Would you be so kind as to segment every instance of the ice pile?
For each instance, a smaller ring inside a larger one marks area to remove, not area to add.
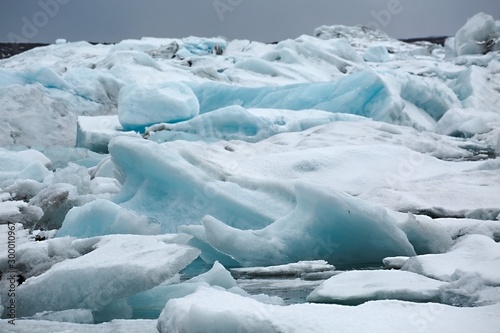
[[[203,38],[126,40],[117,44],[59,43],[0,60],[0,248],[7,249],[15,238],[15,263],[6,251],[0,251],[0,331],[12,331],[8,319],[12,298],[7,271],[15,269],[16,331],[261,332],[327,332],[331,331],[416,332],[498,331],[500,295],[500,159],[500,77],[499,22],[484,13],[471,18],[444,47],[428,43],[407,44],[365,27],[322,26],[313,33],[273,44],[218,38]]]

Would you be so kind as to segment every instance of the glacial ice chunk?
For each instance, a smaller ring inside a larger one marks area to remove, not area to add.
[[[372,62],[385,62],[390,60],[390,56],[388,51],[386,47],[382,46],[373,46],[375,47],[371,47],[366,50],[364,56],[363,56],[365,61]]]
[[[497,316],[500,309],[500,304],[478,308],[461,308],[432,303],[414,303],[390,300],[369,302],[356,307],[348,306],[316,304],[300,304],[288,306],[275,306],[261,303],[253,299],[213,288],[202,287],[192,294],[181,299],[174,299],[169,301],[158,319],[157,330],[162,333],[171,332],[202,332],[206,333],[259,332],[265,333],[288,332],[338,332],[342,333],[366,331],[367,326],[374,332],[403,332],[416,333],[422,331],[422,323],[429,324],[428,318],[436,318],[431,325],[425,325],[425,331],[431,333],[476,331],[479,327],[483,333],[498,333],[498,321]]]
[[[44,178],[50,174],[49,170],[46,168],[51,166],[50,160],[43,154],[35,150],[31,149],[20,151],[11,151],[0,147],[0,183],[9,179],[32,179],[40,182],[44,180]]]
[[[395,299],[404,301],[419,302],[437,302],[439,299],[439,289],[446,283],[410,272],[395,270],[368,270],[366,271],[350,271],[339,274],[330,278],[319,286],[307,297],[307,301],[317,303],[331,303],[349,305],[357,305],[369,301],[374,300]]]
[[[240,140],[248,142],[257,142],[277,134],[285,132],[299,132],[309,128],[336,121],[361,121],[366,120],[366,118],[349,114],[338,113],[334,114],[328,112],[316,110],[306,110],[300,111],[265,109],[246,109],[237,105],[230,106],[197,116],[187,121],[173,124],[161,124],[155,125],[146,129],[146,135],[151,136],[151,140],[158,141],[164,137],[160,131],[173,131],[193,134],[203,138],[210,137],[227,140]]]
[[[423,216],[415,217],[413,214],[409,213],[406,220],[398,225],[400,229],[405,232],[410,242],[413,246],[417,254],[442,253],[447,252],[453,243],[451,237],[441,225],[430,218]]]
[[[120,136],[124,136],[139,137],[140,135],[134,131],[124,131],[119,121],[118,116],[95,116],[95,117],[79,116],[77,122],[77,126],[76,147],[82,147],[98,153],[108,153],[108,144],[113,137]]]
[[[416,254],[404,233],[397,227],[396,223],[383,208],[375,206],[332,189],[298,182],[295,188],[297,199],[297,206],[291,213],[279,219],[264,229],[258,230],[242,230],[233,228],[210,216],[205,217],[202,221],[208,243],[219,251],[232,257],[243,266],[261,266],[276,265],[305,260],[325,259],[332,264],[357,265],[380,264],[384,257],[402,255],[412,256]]]
[[[444,281],[451,281],[464,274],[477,274],[483,279],[484,284],[493,285],[500,285],[500,245],[487,236],[479,235],[467,235],[458,239],[448,252],[440,254],[433,254],[421,255],[410,258],[402,268],[402,270],[413,272],[436,279]]]
[[[151,236],[113,235],[99,238],[76,240],[72,243],[73,248],[83,247],[86,254],[70,260],[65,260],[52,266],[49,270],[42,274],[28,279],[17,288],[16,299],[18,316],[30,316],[43,311],[60,311],[70,309],[98,309],[113,301],[141,291],[148,290],[168,279],[191,263],[199,254],[199,250],[185,245],[178,245],[186,242],[176,235]]]
[[[143,131],[145,127],[156,123],[167,122],[177,122],[189,119],[199,114],[199,104],[197,99],[190,88],[183,83],[169,82],[158,86],[146,86],[134,84],[126,86],[120,90],[118,105],[118,111],[119,121],[125,130],[136,130]]]
[[[478,13],[467,21],[467,23],[460,29],[458,31],[455,36],[455,47],[457,55],[484,54],[493,49],[493,48],[498,41],[497,38],[500,38],[500,34],[496,30],[496,25],[493,17],[484,13]]]
[[[58,237],[71,236],[83,238],[113,234],[135,234],[139,235],[158,234],[160,230],[160,224],[149,221],[147,217],[138,215],[107,200],[98,199],[80,207],[73,207],[67,214],[61,227],[57,233]]]

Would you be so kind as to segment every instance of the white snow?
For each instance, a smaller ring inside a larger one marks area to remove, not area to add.
[[[366,271],[353,271],[345,272],[330,278],[319,286],[307,297],[307,301],[317,303],[332,303],[350,305],[355,305],[374,300],[394,299],[399,300],[417,302],[435,302],[439,300],[439,288],[445,284],[444,282],[428,278],[418,274],[404,271],[394,270],[370,270]]]
[[[500,200],[500,21],[482,12],[470,19],[444,47],[427,42],[408,44],[366,27],[322,26],[309,35],[270,44],[220,38],[148,38],[124,40],[111,46],[61,40],[0,61],[0,248],[7,249],[15,236],[17,326],[7,323],[5,308],[9,301],[7,278],[0,278],[0,331],[22,332],[81,332],[152,331],[213,332],[458,332],[467,331],[498,332],[500,295]],[[11,268],[7,251],[0,251],[1,276]],[[364,304],[353,306],[304,304],[308,294],[310,301]]]
[[[184,298],[169,301],[159,318],[157,327],[160,332],[228,332],[328,332],[333,329],[337,332],[359,332],[367,330],[374,332],[451,332],[480,331],[486,333],[498,332],[498,320],[497,315],[500,308],[499,304],[478,308],[460,308],[431,303],[422,304],[396,301],[374,301],[356,307],[333,305],[303,304],[288,306],[278,306],[266,305],[254,300],[230,293],[210,288],[200,288],[197,292]]]

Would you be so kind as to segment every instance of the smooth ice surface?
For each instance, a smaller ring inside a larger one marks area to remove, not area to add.
[[[184,298],[169,301],[158,320],[157,328],[161,333],[178,331],[195,332],[298,332],[329,332],[333,329],[337,332],[362,332],[368,328],[370,332],[427,332],[452,333],[462,331],[480,331],[486,333],[496,333],[498,329],[498,320],[497,315],[500,310],[500,304],[478,308],[460,308],[431,303],[423,304],[395,301],[374,301],[355,307],[335,305],[303,304],[288,306],[278,306],[266,305],[254,300],[211,288],[200,288],[197,292]]]
[[[297,198],[297,206],[291,213],[279,219],[269,226],[260,230],[241,230],[230,227],[215,218],[208,216],[203,219],[206,237],[209,244],[221,252],[230,256],[244,266],[255,266],[276,265],[303,260],[324,259],[333,264],[355,265],[360,264],[379,264],[384,257],[395,255],[414,255],[415,253],[405,234],[401,231],[383,208],[372,205],[332,189],[318,186],[312,187],[302,182],[295,186]]]
[[[190,88],[184,84],[180,83],[166,83],[159,86],[128,85],[121,89],[118,102],[118,116],[120,123],[125,130],[144,130],[145,127],[156,123],[165,122],[176,122],[192,118],[199,113],[199,104],[197,99]]]
[[[122,298],[134,293],[152,288],[174,275],[195,259],[199,254],[198,250],[185,245],[179,245],[174,242],[186,243],[184,238],[175,235],[153,236],[116,235],[97,238],[74,240],[72,246],[82,254],[76,258],[58,263],[42,274],[28,279],[17,289],[16,296],[17,312],[18,316],[29,316],[39,312],[48,311],[58,311],[70,309],[96,309],[105,306],[113,300]]]
[[[394,270],[369,270],[365,271],[353,271],[345,272],[330,278],[319,286],[307,297],[307,301],[317,303],[330,303],[350,305],[357,305],[372,300],[394,299],[398,300],[416,302],[435,302],[439,300],[439,288],[445,284],[444,282],[428,278],[418,274],[404,271]]]

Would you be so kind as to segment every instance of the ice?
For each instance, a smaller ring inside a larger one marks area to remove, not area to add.
[[[480,331],[486,333],[498,332],[498,323],[497,314],[500,309],[499,304],[480,308],[460,308],[430,303],[421,304],[397,301],[374,301],[356,307],[335,305],[303,304],[288,306],[276,306],[263,304],[257,301],[227,292],[210,288],[200,288],[197,292],[184,298],[169,301],[159,318],[157,327],[160,332],[173,332],[178,331],[199,332],[329,332],[334,328],[336,332],[361,332],[368,328],[373,332],[435,332]]]
[[[43,86],[47,88],[53,88],[67,91],[71,90],[71,86],[60,76],[51,69],[47,67],[41,66],[31,66],[26,69],[24,73],[26,83],[32,84],[35,83],[39,83]]]
[[[388,52],[386,47],[382,46],[377,46],[379,47],[372,47],[366,50],[365,54],[364,55],[364,60],[370,62],[385,62],[389,60],[390,56]]]
[[[10,151],[0,147],[0,182],[10,179],[30,179],[38,181],[43,181],[44,178],[50,174],[47,168],[51,166],[51,161],[44,155],[36,150]]]
[[[98,199],[80,207],[74,207],[67,213],[61,227],[57,233],[58,237],[71,236],[82,237],[86,238],[89,237],[113,234],[137,234],[139,235],[158,234],[160,230],[160,225],[149,220],[144,216],[140,216],[107,200]]]
[[[200,115],[190,120],[174,124],[159,124],[146,129],[146,135],[150,137],[152,141],[159,141],[165,137],[160,131],[173,131],[197,135],[196,139],[211,137],[227,140],[240,140],[248,142],[257,142],[275,135],[279,133],[290,132],[299,132],[309,128],[335,121],[362,121],[366,118],[348,114],[333,114],[328,112],[315,110],[292,111],[288,110],[258,109],[246,109],[239,106],[230,106]]]
[[[125,130],[138,130],[143,131],[145,127],[162,122],[177,122],[189,119],[199,114],[199,104],[197,99],[190,88],[184,84],[170,82],[158,86],[128,85],[120,90],[118,105],[118,116],[120,123]]]
[[[94,102],[107,106],[111,109],[115,109],[118,101],[118,96],[121,89],[126,84],[108,73],[87,68],[69,68],[64,75],[64,79],[72,86],[77,95]]]
[[[368,27],[322,26],[309,35],[272,43],[216,38],[145,38],[112,44],[58,43],[0,60],[0,208],[0,235],[7,235],[8,222],[15,222],[19,317],[14,331],[138,331],[155,331],[156,321],[116,321],[128,318],[157,318],[165,307],[158,326],[165,331],[232,331],[327,332],[333,331],[416,332],[497,331],[500,296],[499,258],[500,180],[500,90],[499,21],[480,13],[442,46],[426,42],[404,43]],[[321,288],[332,292],[325,301],[367,303],[353,307],[323,304],[277,305],[306,302],[306,296],[328,278]],[[8,303],[5,278],[0,279],[1,309]],[[9,267],[6,251],[0,251],[0,269],[4,276]],[[384,266],[398,271],[363,271]],[[398,298],[412,301],[375,301],[379,298]],[[0,247],[7,248],[7,237],[0,237]],[[13,329],[1,321],[1,332]]]
[[[295,186],[297,198],[297,206],[291,213],[279,219],[269,226],[260,230],[241,230],[227,226],[222,222],[210,216],[205,217],[202,221],[208,243],[219,251],[232,257],[243,266],[259,266],[276,265],[305,260],[323,259],[332,264],[357,265],[379,264],[386,256],[415,255],[414,249],[404,234],[383,208],[372,205],[332,189],[300,183]]]
[[[500,34],[496,30],[496,25],[493,17],[484,13],[478,13],[467,21],[467,23],[455,34],[455,48],[457,55],[482,54],[486,53],[491,50],[498,49],[498,42],[497,38],[500,38]]]
[[[297,277],[306,276],[310,274],[328,272],[334,271],[335,267],[322,260],[317,260],[315,261],[302,261],[295,263],[274,266],[260,267],[234,268],[230,271],[238,275],[257,277],[283,277],[288,276]]]
[[[436,130],[438,133],[455,136],[469,138],[477,134],[488,133],[492,128],[487,124],[491,122],[500,122],[500,115],[494,113],[477,111],[474,109],[452,109],[447,112],[440,120],[437,125]]]
[[[119,299],[138,292],[150,289],[171,277],[185,267],[199,255],[199,251],[191,247],[176,243],[184,244],[187,240],[175,235],[150,236],[114,235],[100,238],[76,240],[72,242],[71,247],[78,249],[80,253],[86,253],[76,258],[58,263],[42,274],[28,279],[17,288],[16,296],[17,312],[18,316],[30,316],[42,311],[59,311],[71,309],[98,309],[104,307],[114,300]]]
[[[406,220],[398,225],[406,234],[410,242],[413,246],[417,254],[440,253],[447,252],[452,245],[453,242],[451,238],[444,228],[438,223],[429,218],[424,216],[416,218],[413,214],[409,213]]]
[[[283,202],[264,191],[258,191],[230,182],[221,181],[218,177],[212,178],[213,172],[220,172],[220,177],[224,177],[224,172],[232,172],[230,167],[225,171],[205,169],[208,165],[198,158],[203,156],[202,151],[190,146],[189,149],[178,151],[169,143],[160,145],[146,140],[122,137],[117,137],[111,141],[110,152],[113,162],[123,175],[124,181],[121,192],[112,200],[125,208],[133,209],[138,213],[154,218],[162,224],[162,232],[175,232],[179,225],[188,224],[198,224],[204,215],[209,214],[225,220],[229,224],[247,227],[261,227],[270,223],[291,206],[291,202]]]
[[[395,257],[388,257],[383,259],[384,268],[389,269],[401,269],[402,266],[408,261],[409,257],[403,256],[399,256]]]
[[[349,305],[357,305],[369,301],[374,300],[395,299],[404,301],[419,302],[435,302],[439,300],[439,288],[445,284],[444,282],[425,277],[414,273],[396,270],[370,270],[366,271],[355,271],[345,272],[330,278],[314,290],[307,298],[307,302],[322,303],[331,303]]]
[[[20,333],[43,333],[47,332],[58,333],[77,332],[100,333],[106,333],[129,332],[129,331],[145,333],[156,333],[158,332],[156,328],[157,320],[115,320],[111,322],[96,324],[82,324],[46,321],[42,320],[33,320],[17,319],[14,327],[5,320],[0,320],[0,329],[7,332]]]
[[[474,219],[464,219],[444,218],[442,219],[437,219],[436,221],[443,226],[453,239],[466,235],[471,234],[480,234],[488,237],[496,241],[496,242],[500,242],[500,225],[499,221],[476,220]]]
[[[91,310],[85,309],[76,309],[74,310],[67,310],[56,312],[50,312],[46,311],[41,313],[38,313],[27,319],[38,321],[45,321],[62,322],[82,324],[94,324],[94,318]]]
[[[147,313],[147,317],[153,317],[157,318],[160,314],[167,302],[172,299],[181,298],[196,292],[201,287],[208,287],[210,286],[231,292],[243,296],[253,298],[265,303],[272,304],[281,304],[284,302],[278,297],[273,297],[262,294],[258,295],[250,295],[245,291],[239,287],[229,271],[226,270],[219,262],[215,262],[210,270],[204,273],[194,277],[182,283],[174,283],[169,281],[150,290],[130,296],[126,299],[135,313]]]
[[[500,285],[500,245],[494,242],[491,238],[481,235],[468,235],[459,238],[447,253],[422,255],[410,258],[402,268],[402,270],[413,272],[444,281],[452,281],[465,274],[477,274],[484,281],[483,284],[492,285]]]
[[[76,146],[86,148],[99,153],[108,153],[108,144],[113,137],[122,135],[134,137],[139,137],[140,135],[133,131],[124,131],[119,121],[118,116],[102,116],[92,117],[80,116],[78,118],[77,125]]]

